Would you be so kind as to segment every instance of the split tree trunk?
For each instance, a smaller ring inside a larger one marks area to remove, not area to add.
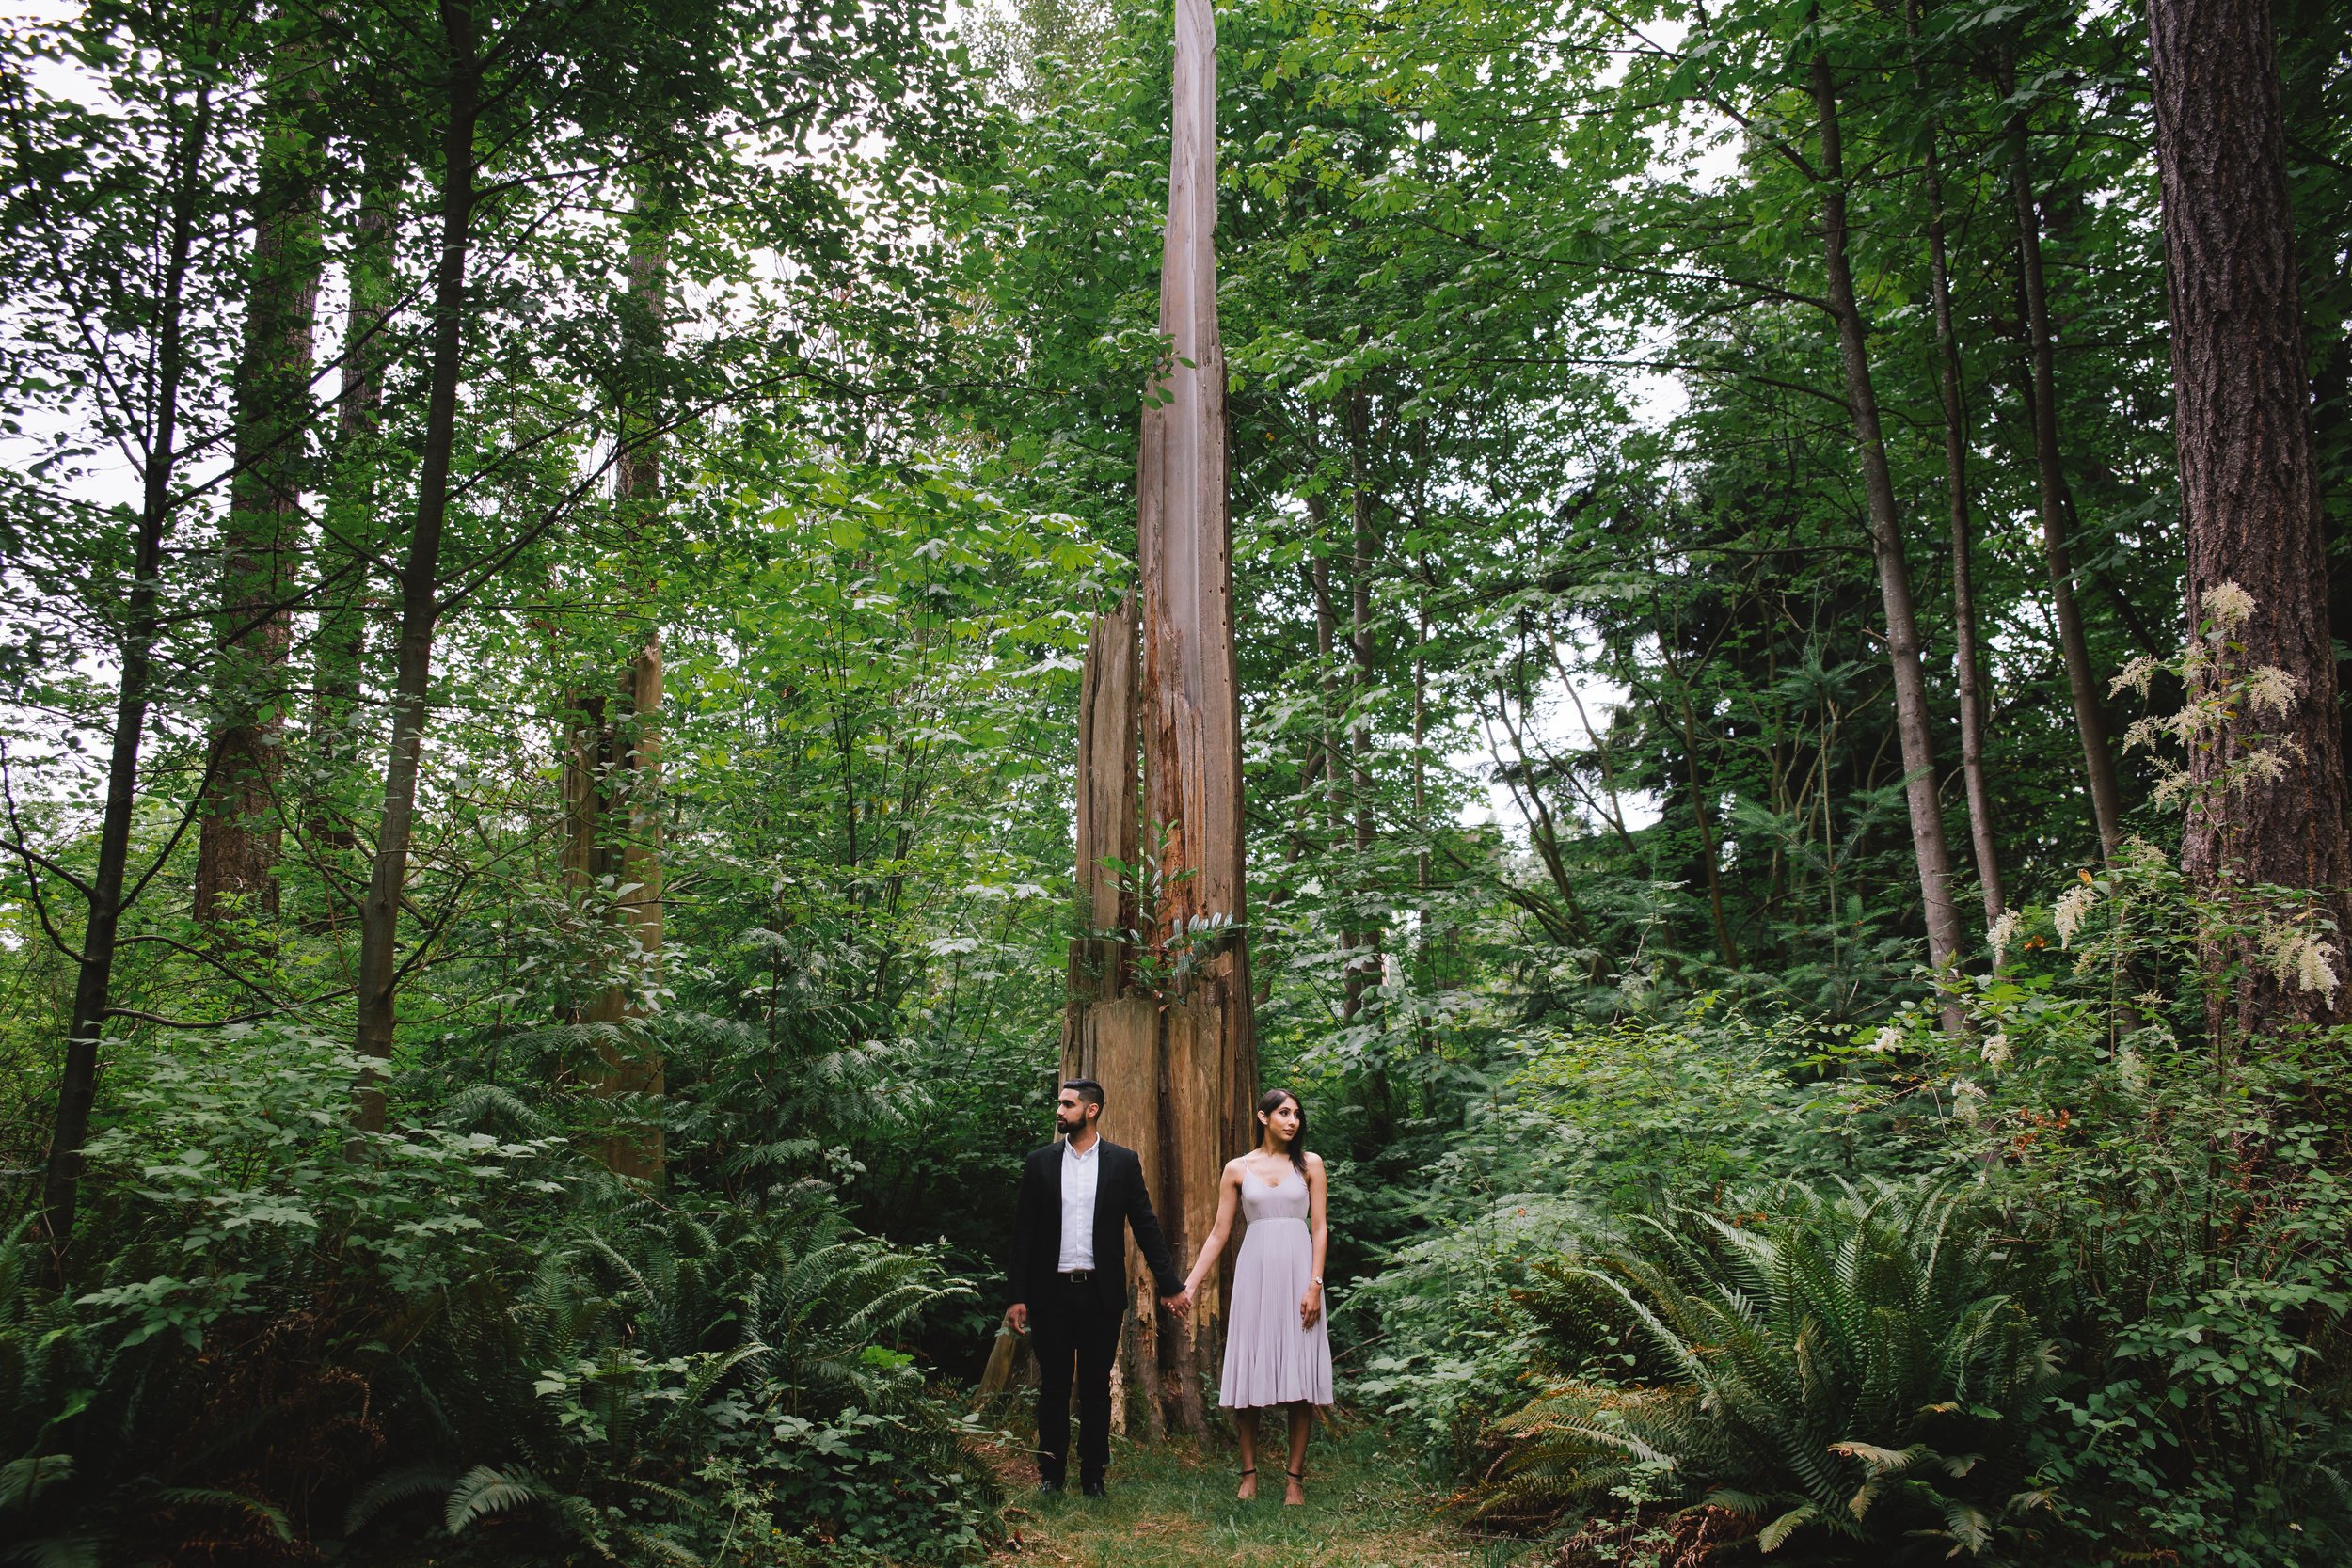
[[[213,114],[208,87],[196,91],[189,124],[179,149],[164,272],[154,333],[154,404],[144,453],[142,498],[120,652],[119,683],[97,861],[90,879],[74,998],[58,1080],[58,1100],[43,1176],[40,1224],[53,1248],[51,1271],[56,1275],[75,1223],[83,1151],[95,1096],[100,1045],[111,1008],[111,971],[117,949],[136,796],[137,771],[152,673],[163,545],[170,518],[172,480],[179,458],[179,404],[185,379],[184,293],[201,187],[199,172],[210,149]]]
[[[1915,864],[1922,895],[1931,965],[1940,974],[1949,974],[1961,946],[1961,927],[1950,886],[1949,858],[1938,798],[1938,784],[1916,619],[1895,494],[1882,434],[1863,319],[1857,302],[1847,253],[1849,231],[1836,81],[1826,57],[1816,55],[1810,68],[1821,145],[1820,191],[1828,301],[1837,332],[1845,384],[1863,469],[1872,543],[1887,624],[1886,634]],[[1945,1008],[1947,1028],[1958,1028],[1957,1012]]]
[[[629,935],[641,963],[657,963],[663,945],[664,911],[660,800],[660,718],[664,671],[658,626],[650,616],[639,616],[632,627],[635,645],[611,691],[585,695],[567,741],[564,769],[567,877],[582,896],[611,879],[612,920]],[[623,334],[628,352],[616,467],[615,507],[628,565],[622,578],[628,590],[646,592],[652,574],[645,539],[661,525],[660,418],[660,359],[666,351],[667,232],[657,207],[647,198],[640,201],[630,245],[628,318]],[[606,1027],[599,1032],[596,1090],[608,1098],[657,1102],[665,1091],[663,1060],[639,1025],[646,1011],[630,987],[611,986],[585,1010],[582,1021]],[[603,1142],[603,1159],[616,1175],[658,1179],[664,1166],[664,1136],[659,1117],[618,1121]]]
[[[1927,200],[1931,303],[1935,331],[1951,559],[1955,657],[1963,786],[1967,803],[1973,852],[1988,928],[2000,918],[2005,905],[1984,757],[1987,727],[1982,661],[1974,610],[1971,507],[1967,481],[1967,437],[1961,359],[1951,304],[1938,124],[1930,119],[1923,156],[1924,193]],[[1918,5],[1913,0],[1905,13],[1915,61],[1918,34]]]
[[[466,276],[474,203],[480,79],[472,11],[462,0],[442,7],[448,83],[441,177],[439,253],[436,266],[430,376],[415,524],[400,577],[401,601],[391,706],[392,724],[372,877],[362,911],[357,1042],[359,1053],[381,1063],[390,1059],[396,1024],[397,931],[411,842],[438,604],[439,562],[449,498],[458,386],[461,378]],[[386,1104],[379,1077],[373,1069],[359,1086],[355,1120],[361,1132],[381,1131]]]
[[[306,39],[281,45],[273,58],[256,184],[244,341],[236,373],[234,466],[223,527],[206,797],[200,808],[193,904],[198,920],[215,923],[233,908],[267,917],[277,912],[283,829],[278,804],[285,735],[285,671],[293,628],[289,591],[308,524],[300,498],[305,487],[315,314],[322,265],[320,146],[314,125],[317,63]]]
[[[2191,635],[2204,594],[2233,580],[2253,596],[2255,614],[2238,635],[2248,666],[2276,665],[2302,684],[2285,714],[2245,722],[2302,753],[2277,782],[2233,788],[2217,783],[2244,754],[2248,736],[2235,731],[2191,755],[2194,793],[2183,849],[2184,867],[2199,886],[2228,899],[2235,887],[2263,883],[2314,890],[2331,901],[2340,932],[2352,931],[2352,839],[2347,839],[2344,767],[2327,601],[2320,503],[2310,421],[2309,388],[2270,8],[2261,0],[2149,0],[2153,93],[2157,130]],[[2324,995],[2279,980],[2253,951],[2212,956],[2242,965],[2233,994],[2217,997],[2207,1020],[2217,1037],[2233,1027],[2249,1037],[2288,1022],[2328,1019]],[[2339,974],[2348,939],[2337,935]]]
[[[1142,410],[1138,469],[1140,682],[1135,703],[1142,768],[1137,859],[1157,857],[1156,909],[1138,911],[1135,926],[1152,934],[1152,968],[1115,996],[1097,984],[1082,996],[1066,1034],[1064,1067],[1105,1085],[1104,1134],[1139,1151],[1173,1252],[1186,1261],[1211,1228],[1221,1167],[1254,1133],[1255,1047],[1244,922],[1240,727],[1227,509],[1225,372],[1216,316],[1216,62],[1209,0],[1177,0],[1168,220],[1164,240],[1161,322],[1174,358]],[[1126,1363],[1171,1385],[1174,1419],[1195,1436],[1207,1432],[1198,1370],[1213,1352],[1222,1317],[1222,1279],[1206,1284],[1189,1320],[1155,1320],[1151,1284],[1139,1283]],[[1130,766],[1116,708],[1124,613],[1098,622],[1079,784],[1088,816],[1082,858],[1127,832],[1098,810],[1126,797]],[[1079,870],[1090,911],[1104,894],[1099,868],[1082,861]],[[1096,964],[1116,988],[1121,971]],[[1148,1428],[1157,1406],[1145,1386]]]
[[[2074,568],[2069,545],[2066,484],[2058,442],[2053,341],[2041,249],[2038,205],[2031,175],[2029,130],[2024,113],[2013,110],[2008,127],[2011,191],[2019,243],[2020,272],[2030,356],[2031,415],[2040,518],[2057,627],[2103,858],[2111,859],[2122,842],[2122,803],[2096,673],[2090,655],[2080,607],[2074,596]],[[2014,71],[2004,60],[1998,83],[2005,97],[2015,97]]]

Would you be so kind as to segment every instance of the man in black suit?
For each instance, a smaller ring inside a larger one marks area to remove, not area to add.
[[[1083,1492],[1089,1497],[1102,1497],[1109,1449],[1110,1375],[1127,1304],[1126,1231],[1131,1227],[1158,1288],[1161,1305],[1181,1315],[1191,1305],[1152,1210],[1139,1156],[1101,1138],[1097,1126],[1105,1098],[1099,1083],[1076,1078],[1061,1085],[1056,1104],[1059,1138],[1026,1156],[1016,1203],[1008,1317],[1015,1330],[1029,1333],[1041,1370],[1038,1462],[1041,1489],[1058,1492],[1064,1484],[1070,1438],[1069,1411],[1074,1367],[1080,1415],[1079,1453]]]

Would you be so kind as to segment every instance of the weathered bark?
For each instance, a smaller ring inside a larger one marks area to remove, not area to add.
[[[1867,329],[1856,299],[1848,255],[1847,202],[1836,81],[1826,57],[1815,56],[1811,71],[1823,164],[1820,181],[1829,310],[1836,328],[1845,384],[1864,477],[1871,538],[1887,626],[1886,635],[1915,860],[1922,895],[1931,966],[1947,974],[1958,957],[1962,930],[1950,886],[1949,858],[1938,798],[1938,784],[1918,632],[1899,517],[1883,437],[1867,349]],[[1957,1011],[1946,1007],[1947,1027],[1958,1027]]]
[[[2285,714],[2250,718],[2191,755],[2192,794],[2182,863],[2196,884],[2226,899],[2248,883],[2315,890],[2331,901],[2339,930],[2352,930],[2352,839],[2347,838],[2338,693],[2327,610],[2320,502],[2310,424],[2309,388],[2270,8],[2264,0],[2149,0],[2153,95],[2156,119],[2191,634],[2205,594],[2230,580],[2253,596],[2254,616],[2236,635],[2246,666],[2276,666],[2301,683]],[[2233,994],[2217,997],[2208,1020],[2217,1037],[2233,1027],[2249,1037],[2286,1022],[2327,1019],[2325,995],[2277,978],[2255,952],[2213,955],[2242,964]],[[2275,783],[2221,784],[2257,729],[2301,754]]]
[[[661,851],[660,729],[663,670],[659,626],[647,616],[634,616],[629,628],[634,645],[611,691],[586,698],[566,755],[567,866],[580,892],[611,887],[610,918],[629,936],[639,963],[658,963],[664,941],[664,871]],[[661,523],[660,419],[660,362],[666,351],[668,234],[657,204],[643,198],[632,223],[620,419],[615,470],[615,511],[622,537],[625,591],[642,592],[651,575],[645,540]],[[595,1087],[609,1099],[659,1101],[665,1091],[664,1061],[642,1029],[642,993],[629,986],[606,987],[586,1011],[586,1022],[603,1026]],[[664,1133],[659,1117],[617,1122],[602,1143],[604,1163],[618,1175],[657,1179],[664,1166]]]
[[[1940,125],[1931,117],[1923,154],[1923,187],[1927,203],[1931,293],[1935,336],[1951,561],[1955,659],[1963,787],[1968,809],[1972,847],[1988,929],[2006,909],[1985,764],[1986,704],[1974,604],[1972,521],[1967,475],[1967,434],[1960,354],[1952,310],[1939,143]],[[1913,0],[1905,11],[1915,59],[1918,36],[1918,5]]]
[[[1156,931],[1163,990],[1093,1001],[1065,1033],[1065,1065],[1092,1063],[1106,1090],[1105,1134],[1150,1151],[1146,1167],[1172,1249],[1188,1257],[1212,1225],[1222,1162],[1247,1147],[1254,1132],[1255,1057],[1245,922],[1238,677],[1234,656],[1227,491],[1225,372],[1216,317],[1216,41],[1208,0],[1177,0],[1168,218],[1164,242],[1161,321],[1173,358],[1142,410],[1137,483],[1141,679],[1137,708],[1143,763],[1141,843],[1158,847],[1158,907],[1136,922]],[[1126,1366],[1160,1368],[1174,1394],[1176,1420],[1196,1436],[1207,1431],[1196,1370],[1221,1323],[1222,1280],[1205,1285],[1190,1320],[1157,1323],[1148,1291],[1139,1295]],[[1234,928],[1216,936],[1198,924],[1221,917]],[[1089,850],[1115,829],[1090,822]]]
[[[2018,237],[2021,285],[2030,360],[2031,417],[2041,526],[2055,617],[2096,828],[2104,857],[2111,858],[2122,842],[2122,804],[2097,675],[2091,662],[2080,609],[2074,595],[2074,574],[2068,539],[2067,489],[2059,444],[2054,367],[2055,353],[2041,248],[2039,208],[2031,172],[2030,133],[2024,112],[2012,110],[2007,129],[2011,193]],[[2005,98],[2015,98],[2014,71],[2003,61],[1998,81]]]
[[[441,231],[436,270],[429,385],[415,522],[400,577],[401,594],[391,708],[392,731],[385,772],[372,877],[362,911],[357,1041],[359,1053],[378,1061],[389,1060],[396,1023],[397,931],[413,827],[438,603],[439,563],[448,501],[464,339],[465,285],[476,189],[475,131],[479,111],[479,71],[472,11],[465,0],[453,0],[442,8],[448,84],[439,197]],[[372,1072],[360,1086],[355,1119],[361,1132],[381,1131],[386,1110],[380,1080]]]
[[[145,445],[140,513],[119,656],[119,673],[97,860],[89,883],[74,999],[57,1085],[58,1100],[43,1176],[40,1223],[56,1257],[70,1240],[76,1218],[83,1151],[96,1090],[99,1049],[111,1006],[111,972],[117,949],[136,796],[138,764],[152,675],[163,544],[170,523],[172,480],[179,459],[179,405],[186,372],[185,286],[213,125],[210,88],[199,87],[176,157],[170,223],[153,340],[153,416]]]
[[[326,513],[316,553],[320,622],[313,648],[312,749],[318,768],[329,779],[352,759],[349,729],[358,700],[371,577],[369,559],[379,491],[380,436],[393,278],[393,195],[390,182],[371,178],[356,215],[347,275],[350,301],[342,353],[335,452],[326,488]],[[306,813],[305,832],[313,844],[339,857],[357,847],[357,835],[321,801],[312,800]]]
[[[1131,932],[1136,926],[1136,882],[1116,868],[1138,864],[1137,811],[1136,616],[1132,595],[1116,610],[1093,621],[1083,672],[1078,721],[1080,748],[1074,829],[1080,931],[1071,947],[1064,1054],[1071,1061],[1088,1005],[1125,994],[1134,974],[1134,943],[1096,934]]]
[[[315,314],[322,265],[320,141],[315,124],[318,65],[307,38],[281,44],[272,62],[253,207],[245,332],[235,381],[233,474],[223,525],[206,795],[200,809],[193,905],[199,921],[216,922],[235,907],[261,915],[276,914],[283,829],[279,810],[287,694],[284,676],[293,628],[289,592],[308,525],[300,499],[306,482]]]

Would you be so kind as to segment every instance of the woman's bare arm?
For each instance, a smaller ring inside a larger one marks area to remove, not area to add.
[[[1306,1156],[1311,1202],[1310,1225],[1313,1247],[1312,1279],[1301,1302],[1302,1326],[1311,1328],[1322,1311],[1323,1288],[1321,1283],[1325,1270],[1328,1240],[1326,1173],[1324,1162],[1319,1155],[1310,1151]]]
[[[1187,1295],[1196,1293],[1200,1283],[1215,1266],[1228,1239],[1238,1199],[1239,1161],[1228,1162],[1220,1177],[1218,1206],[1213,1226],[1185,1281],[1184,1289]]]

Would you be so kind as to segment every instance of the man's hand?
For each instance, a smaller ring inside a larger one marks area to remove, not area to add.
[[[1159,1304],[1172,1315],[1181,1319],[1187,1314],[1192,1304],[1192,1292],[1188,1288],[1172,1294],[1162,1296]]]
[[[1028,1310],[1025,1303],[1015,1303],[1010,1305],[1007,1311],[1005,1320],[1017,1334],[1025,1334],[1028,1332]]]

